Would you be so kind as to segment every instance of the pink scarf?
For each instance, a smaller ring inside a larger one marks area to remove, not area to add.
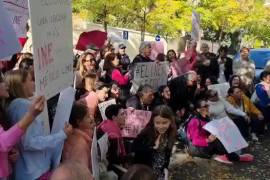
[[[119,153],[121,156],[125,156],[126,154],[125,148],[124,146],[123,139],[120,128],[118,126],[113,120],[106,120],[102,122],[98,127],[98,129],[100,129],[105,133],[107,133],[110,139],[117,139],[118,141],[118,149]]]

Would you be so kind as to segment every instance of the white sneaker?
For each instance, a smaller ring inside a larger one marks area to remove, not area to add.
[[[255,133],[251,133],[252,141],[258,142],[259,140]]]

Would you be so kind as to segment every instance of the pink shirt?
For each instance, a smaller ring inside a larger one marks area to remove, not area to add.
[[[114,69],[112,72],[112,80],[115,81],[120,85],[127,85],[129,81],[129,77],[126,75],[122,75],[120,71],[118,69]]]
[[[17,124],[16,124],[10,128],[10,129],[6,131],[5,132],[1,126],[0,127],[0,178],[6,177],[9,176],[9,175],[11,171],[9,168],[8,157],[8,153],[13,147],[21,138],[24,132],[23,130],[19,128]]]
[[[78,102],[83,104],[87,106],[89,111],[90,116],[94,118],[96,116],[96,112],[98,107],[98,104],[99,102],[97,94],[93,91],[90,91],[92,92],[87,93],[83,96],[82,96]]]

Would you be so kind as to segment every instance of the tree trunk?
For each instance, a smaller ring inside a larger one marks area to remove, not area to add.
[[[146,12],[144,11],[142,22],[141,33],[141,41],[142,43],[145,39],[145,35],[146,25]]]
[[[104,16],[103,22],[104,30],[107,34],[107,25],[108,27],[107,17],[108,11],[107,13],[106,4],[104,7],[104,14],[103,12]]]

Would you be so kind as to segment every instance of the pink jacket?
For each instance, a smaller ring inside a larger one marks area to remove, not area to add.
[[[128,75],[122,75],[120,71],[118,70],[120,69],[114,69],[112,72],[112,80],[115,81],[120,85],[127,85],[129,81],[129,79]]]
[[[84,130],[82,130],[75,128],[73,134],[69,136],[66,140],[64,145],[63,152],[62,156],[63,160],[74,160],[79,162],[86,166],[91,170],[91,149],[92,139],[90,130],[90,128],[88,133],[85,132],[85,128]]]
[[[8,130],[6,131],[5,132],[1,126],[0,127],[0,178],[1,178],[9,176],[9,175],[11,171],[9,168],[8,157],[8,153],[13,147],[20,139],[22,136],[24,132],[23,130],[19,128],[17,124],[16,124]]]
[[[207,141],[206,140],[208,137],[208,132],[202,128],[198,128],[201,127],[202,127],[208,122],[202,121],[198,120],[200,119],[194,118],[193,119],[192,118],[188,124],[187,129],[187,136],[192,143],[192,145],[202,147],[207,147],[208,145]]]

